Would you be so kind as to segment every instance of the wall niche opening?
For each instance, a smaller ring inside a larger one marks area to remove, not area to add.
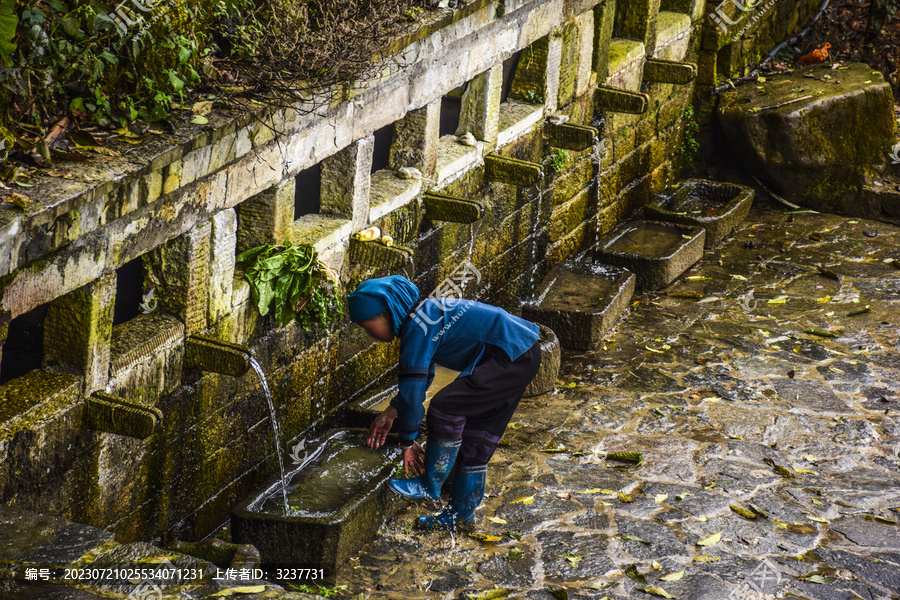
[[[116,291],[113,315],[113,326],[129,321],[142,313],[141,305],[144,301],[144,280],[145,274],[142,256],[124,264],[116,270]]]
[[[371,169],[371,173],[388,168],[390,159],[390,148],[393,142],[394,132],[394,124],[392,123],[379,129],[374,132],[374,148]]]
[[[6,340],[3,344],[2,359],[0,359],[0,384],[4,384],[15,378],[42,367],[44,352],[44,324],[50,303],[39,306],[28,312],[18,316],[11,321],[9,326]]]
[[[321,204],[321,167],[318,163],[298,173],[295,179],[294,212],[294,218],[295,220],[305,215],[319,213]]]
[[[519,50],[503,62],[503,72],[500,102],[505,102],[508,100],[512,85],[514,75],[522,54],[522,50]]]
[[[462,97],[468,84],[465,84],[456,88],[441,98],[439,136],[450,135],[455,135],[459,127],[462,105]]]

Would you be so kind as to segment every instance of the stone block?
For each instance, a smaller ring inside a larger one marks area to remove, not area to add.
[[[237,220],[237,245],[236,249],[238,253],[263,244],[280,244],[291,238],[294,214],[295,179],[290,178],[246,200],[235,207]]]
[[[44,325],[44,366],[59,365],[72,369],[84,375],[86,394],[103,388],[108,380],[113,314],[115,302],[116,274],[109,274],[51,302]]]
[[[370,182],[370,175],[374,146],[374,135],[370,135],[351,144],[347,147],[322,161],[321,166],[321,181],[320,212],[324,214],[337,215],[351,220],[354,231],[363,228],[368,221]]]
[[[389,164],[391,169],[398,169],[402,167],[412,167],[420,170],[427,179],[433,177],[435,169],[437,156],[437,146],[440,128],[440,116],[441,100],[438,98],[419,109],[411,110],[401,119],[394,123],[394,138],[390,151]]]
[[[497,141],[499,113],[502,88],[502,79],[503,73],[502,64],[498,64],[478,75],[469,82],[463,95],[459,126],[456,133],[460,135],[466,132],[470,132],[478,139],[484,141],[487,147],[493,148]]]

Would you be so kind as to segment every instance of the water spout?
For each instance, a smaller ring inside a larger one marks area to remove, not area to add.
[[[243,376],[250,368],[250,353],[248,347],[199,336],[190,336],[185,342],[185,352],[183,364],[185,368],[196,368],[204,371],[238,377]]]
[[[290,512],[287,495],[284,462],[280,440],[280,434],[273,399],[263,369],[247,347],[198,336],[192,336],[186,340],[184,363],[185,368],[196,368],[205,371],[239,377],[247,373],[252,367],[258,378],[266,397],[272,423],[281,476],[285,516]]]

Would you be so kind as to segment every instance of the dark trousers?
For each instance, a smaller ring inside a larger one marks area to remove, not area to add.
[[[432,397],[426,416],[426,427],[430,439],[461,440],[457,463],[462,466],[485,466],[491,458],[527,386],[538,372],[541,361],[540,339],[513,362],[502,348],[486,343],[485,351],[471,374],[456,379],[438,392]]]

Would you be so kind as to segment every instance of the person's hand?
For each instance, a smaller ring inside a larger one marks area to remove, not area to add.
[[[371,448],[377,448],[383,445],[394,421],[397,415],[396,409],[393,405],[389,405],[385,410],[374,419],[370,426],[367,438],[367,445]]]
[[[404,469],[405,473],[410,474],[410,469],[412,469],[412,474],[416,476],[420,475],[424,470],[424,450],[415,440],[410,447],[403,450],[403,456],[402,454]]]

